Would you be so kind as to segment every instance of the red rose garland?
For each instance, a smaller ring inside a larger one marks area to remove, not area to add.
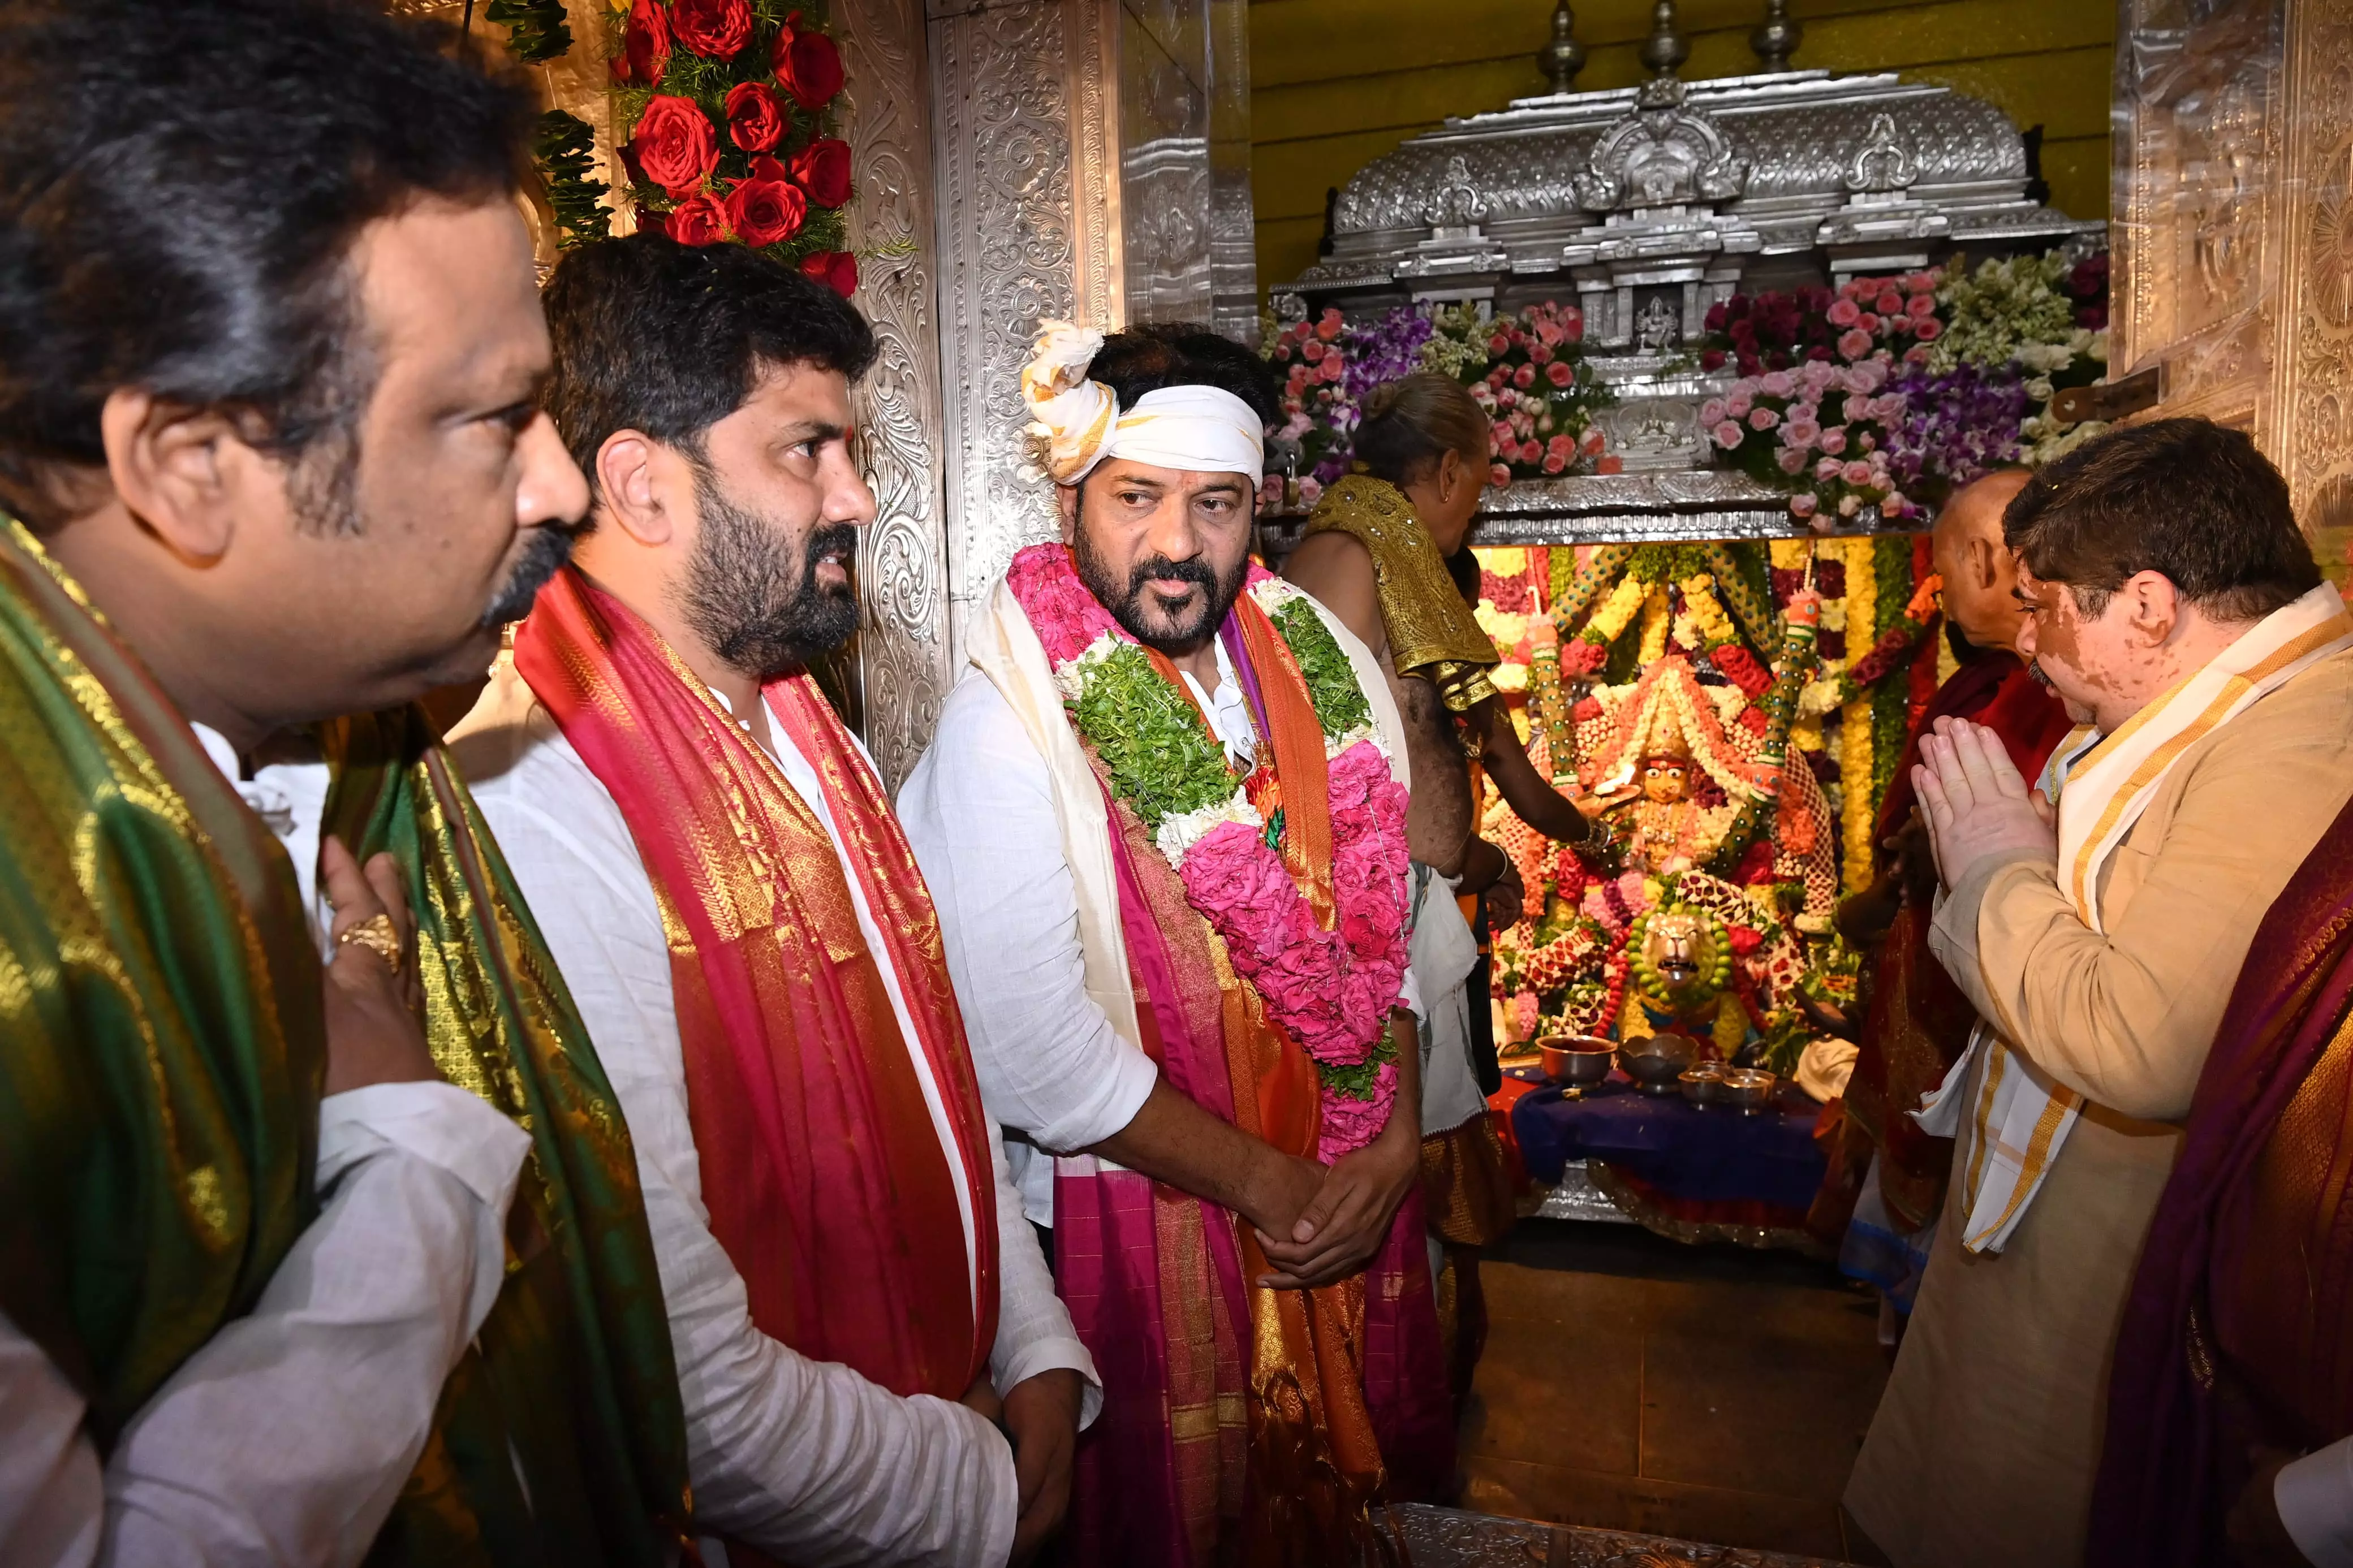
[[[777,146],[788,126],[786,113],[773,89],[759,82],[740,82],[729,89],[725,101],[731,138],[738,147],[752,153],[766,153]]]
[[[769,252],[848,297],[857,287],[858,269],[838,211],[852,195],[852,159],[849,144],[827,133],[825,110],[842,89],[840,53],[820,26],[798,10],[779,22],[744,0],[631,0],[619,50],[610,68],[626,114],[635,113],[619,157],[632,184],[638,226],[692,246],[733,242]]]
[[[732,60],[749,39],[754,21],[747,0],[673,0],[670,30],[676,40],[706,58]]]

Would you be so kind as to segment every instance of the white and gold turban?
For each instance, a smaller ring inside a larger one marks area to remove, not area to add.
[[[1258,416],[1244,400],[1223,389],[1199,384],[1172,385],[1145,394],[1133,409],[1123,412],[1111,387],[1085,376],[1104,342],[1103,333],[1060,321],[1042,321],[1031,360],[1022,372],[1022,395],[1035,421],[1030,431],[1048,442],[1047,473],[1059,484],[1075,485],[1105,458],[1116,456],[1160,467],[1196,471],[1242,472],[1255,482],[1263,470],[1263,429]]]

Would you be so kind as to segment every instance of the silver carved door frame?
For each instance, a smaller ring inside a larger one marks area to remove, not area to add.
[[[1137,318],[1210,320],[1236,336],[1253,337],[1257,314],[1249,174],[1247,0],[838,0],[831,12],[848,69],[840,132],[852,145],[857,196],[847,213],[862,271],[859,300],[876,328],[881,357],[858,391],[857,411],[879,512],[859,562],[866,613],[856,654],[861,729],[887,784],[895,788],[920,756],[963,665],[965,628],[1018,548],[1055,533],[1053,495],[1029,464],[1018,378],[1039,320],[1059,317],[1109,330]]]

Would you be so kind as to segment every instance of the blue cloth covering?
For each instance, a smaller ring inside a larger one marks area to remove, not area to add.
[[[1701,1202],[1763,1202],[1802,1213],[1810,1206],[1823,1177],[1827,1162],[1810,1135],[1820,1110],[1810,1099],[1785,1083],[1778,1109],[1754,1116],[1690,1105],[1679,1096],[1646,1097],[1615,1073],[1576,1101],[1552,1085],[1522,1097],[1511,1110],[1514,1132],[1531,1177],[1548,1184],[1558,1182],[1568,1161],[1597,1158],[1674,1198]]]

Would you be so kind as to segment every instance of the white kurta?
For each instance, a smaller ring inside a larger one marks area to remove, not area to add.
[[[950,973],[961,1002],[985,1105],[1009,1133],[1007,1150],[1029,1218],[1041,1227],[1053,1226],[1053,1157],[1089,1148],[1125,1129],[1150,1095],[1159,1071],[1142,1049],[1122,1037],[1086,988],[1077,892],[1067,860],[1049,766],[1002,693],[975,670],[951,691],[930,748],[902,787],[898,805],[902,826],[938,908]],[[1204,693],[1187,672],[1187,685],[1232,759],[1253,758],[1257,742],[1249,709],[1221,640],[1215,645],[1220,680],[1214,693]],[[1422,996],[1409,968],[1400,1005],[1419,1015]]]
[[[473,711],[452,733],[451,750],[557,962],[629,1122],[681,1376],[699,1522],[807,1568],[837,1563],[1002,1564],[1009,1552],[1018,1508],[1010,1449],[992,1425],[961,1405],[925,1396],[900,1399],[840,1364],[810,1361],[754,1326],[743,1280],[711,1231],[691,1124],[668,946],[656,895],[620,808],[506,660]],[[1000,1300],[990,1379],[1000,1391],[1048,1369],[1074,1368],[1086,1378],[1085,1421],[1100,1408],[1099,1379],[1062,1307],[999,1154],[994,1163]],[[844,867],[858,919],[907,1041],[917,1039],[896,974],[854,869]],[[924,1055],[910,1051],[959,1193],[969,1259],[975,1211],[952,1131]],[[839,847],[815,769],[776,729],[779,770]]]
[[[317,1177],[323,1209],[283,1258],[252,1312],[228,1324],[183,1365],[126,1427],[103,1463],[82,1428],[83,1401],[37,1345],[0,1317],[0,1563],[18,1565],[353,1564],[364,1558],[422,1451],[445,1380],[493,1303],[503,1279],[504,1219],[529,1138],[488,1103],[446,1082],[378,1084],[323,1100]],[[328,770],[317,761],[271,766],[241,782],[232,747],[199,725],[197,738],[289,850],[324,955],[325,911],[315,888],[316,853]]]

